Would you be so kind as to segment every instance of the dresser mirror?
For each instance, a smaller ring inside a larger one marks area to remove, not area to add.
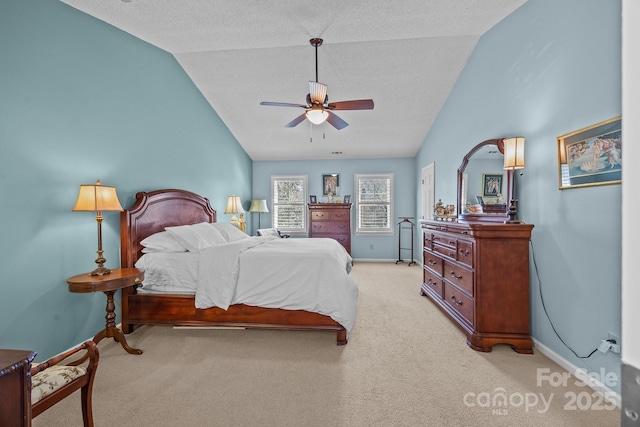
[[[459,219],[469,221],[504,222],[507,218],[508,203],[511,197],[513,171],[504,169],[504,138],[498,139],[489,139],[478,144],[466,154],[457,172],[457,214]]]

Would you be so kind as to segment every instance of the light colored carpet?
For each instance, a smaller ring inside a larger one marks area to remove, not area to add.
[[[496,346],[491,353],[475,352],[467,346],[464,334],[427,299],[418,295],[423,273],[420,266],[388,263],[355,263],[352,274],[360,289],[358,317],[347,346],[337,347],[335,333],[286,331],[174,329],[170,327],[144,326],[128,336],[128,344],[145,350],[141,356],[129,355],[113,340],[104,340],[99,344],[101,357],[94,388],[94,418],[96,427],[105,426],[382,426],[619,426],[620,411],[598,397],[591,389],[577,386],[573,376],[563,385],[552,387],[547,380],[537,385],[538,370],[546,368],[551,375],[561,374],[563,369],[537,351],[532,355],[519,355],[506,346]],[[33,420],[35,427],[82,426],[79,397],[76,393]],[[500,396],[506,397],[506,405],[500,406]]]

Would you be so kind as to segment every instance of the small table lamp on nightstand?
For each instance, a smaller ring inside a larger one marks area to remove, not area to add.
[[[258,229],[262,228],[261,227],[261,213],[268,213],[269,211],[267,205],[267,201],[263,199],[256,199],[252,200],[251,205],[249,209],[249,212],[257,212],[258,214],[259,222]]]
[[[231,217],[230,223],[245,232],[246,223],[243,218],[244,212],[241,201],[239,196],[233,195],[228,197],[228,201],[227,206],[224,212],[226,214],[232,214],[232,219]],[[236,213],[240,215],[240,220],[236,217]]]
[[[98,257],[95,261],[99,266],[90,274],[93,276],[102,276],[110,273],[110,270],[103,265],[107,260],[103,257],[101,224],[103,219],[102,215],[102,211],[124,211],[117,197],[115,187],[109,186],[102,186],[98,179],[95,184],[82,184],[74,207],[71,211],[83,211],[96,212],[96,219],[98,227],[98,249],[97,251]]]

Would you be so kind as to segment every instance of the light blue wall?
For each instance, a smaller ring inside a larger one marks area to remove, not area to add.
[[[568,346],[580,356],[588,356],[611,331],[620,336],[621,296],[621,186],[615,185],[559,191],[555,137],[621,115],[621,1],[587,0],[530,0],[482,37],[417,157],[418,169],[434,160],[436,164],[436,197],[455,201],[455,171],[467,150],[485,139],[515,136],[526,136],[526,167],[517,182],[520,204],[520,219],[535,226],[531,240],[536,262],[531,264],[532,333],[536,339],[570,362],[592,373],[602,368],[619,376],[620,356],[614,354],[597,352],[588,358],[578,358],[554,333],[552,325]],[[551,323],[548,319],[541,301],[540,288]],[[610,388],[620,392],[618,384]]]
[[[393,159],[344,160],[294,161],[256,161],[253,165],[253,198],[262,199],[267,199],[270,211],[272,211],[270,181],[271,175],[307,175],[310,194],[322,195],[322,175],[329,173],[340,173],[341,196],[350,193],[354,203],[354,175],[365,173],[394,173],[395,206],[394,221],[400,216],[412,216],[416,209],[414,196],[416,192],[415,169],[415,160],[411,158],[395,158]],[[398,260],[398,250],[397,227],[394,227],[394,236],[365,236],[354,234],[355,226],[355,212],[352,208],[352,256],[357,259]],[[271,226],[271,213],[262,214],[261,223],[262,228]],[[408,253],[403,252],[403,257],[407,257]],[[414,258],[419,258],[417,251]]]
[[[105,299],[104,294],[70,294],[65,278],[95,269],[97,238],[95,214],[71,212],[80,184],[101,180],[103,184],[116,186],[123,207],[133,204],[135,192],[166,188],[184,188],[208,197],[216,210],[222,211],[228,195],[235,193],[247,201],[251,195],[251,160],[171,55],[57,1],[47,0],[1,0],[0,10],[0,271],[2,275],[0,298],[0,348],[18,348],[36,350],[42,360],[91,336],[104,327]],[[119,267],[119,214],[105,211],[103,229],[104,248],[108,267]]]

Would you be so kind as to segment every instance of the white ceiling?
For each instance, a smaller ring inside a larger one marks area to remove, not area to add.
[[[327,0],[321,2],[248,0],[60,0],[172,54],[253,160],[333,159],[414,157],[481,35],[527,0],[382,0],[359,1]],[[314,127],[306,120],[293,129],[283,126],[305,111],[298,108],[260,106],[261,100],[305,104],[309,80],[315,80],[315,49],[308,41],[315,36],[325,40],[318,50],[318,81],[328,84],[329,102],[372,98],[376,104],[373,110],[335,112],[350,125],[339,131],[327,123]]]

